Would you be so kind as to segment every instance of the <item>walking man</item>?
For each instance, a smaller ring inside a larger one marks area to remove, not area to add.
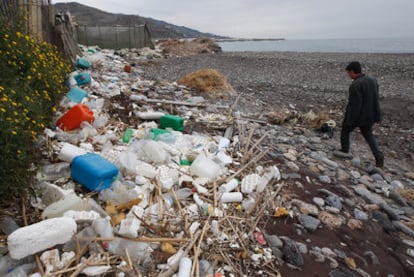
[[[345,68],[349,76],[353,81],[349,88],[349,97],[342,125],[341,138],[341,153],[336,152],[336,156],[344,155],[344,153],[349,153],[350,147],[350,133],[358,126],[364,138],[368,144],[376,160],[376,167],[383,167],[384,163],[384,157],[372,132],[373,125],[380,122],[382,118],[379,100],[379,89],[377,80],[362,73],[360,62],[354,61]]]

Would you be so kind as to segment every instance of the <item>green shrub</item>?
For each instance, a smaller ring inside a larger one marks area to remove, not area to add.
[[[35,159],[38,149],[33,149],[34,141],[46,126],[50,124],[53,115],[56,110],[56,105],[62,96],[67,90],[64,84],[65,76],[69,70],[69,66],[61,57],[55,46],[39,41],[24,33],[24,29],[15,24],[0,20],[0,70],[0,196],[16,192],[29,185],[32,173],[28,171]]]

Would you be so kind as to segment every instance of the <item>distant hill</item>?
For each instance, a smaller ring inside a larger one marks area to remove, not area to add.
[[[114,14],[74,2],[70,2],[68,3],[56,3],[55,8],[56,12],[65,12],[69,11],[73,17],[75,22],[81,25],[89,25],[94,26],[98,25],[103,26],[119,26],[140,25],[146,23],[153,39],[172,38],[199,38],[203,37],[214,38],[227,38],[225,37],[207,33],[199,32],[199,31],[182,26],[175,25],[162,21],[151,18],[142,17],[137,15]]]

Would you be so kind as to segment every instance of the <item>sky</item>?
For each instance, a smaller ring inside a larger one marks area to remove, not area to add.
[[[73,1],[109,12],[139,15],[165,21],[173,24],[187,27],[201,31],[226,36],[241,38],[271,38],[304,39],[359,38],[414,38],[414,0],[144,0],[74,0],[70,1],[52,0],[53,3]]]

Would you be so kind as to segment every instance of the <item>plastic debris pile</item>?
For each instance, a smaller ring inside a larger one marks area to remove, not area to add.
[[[222,276],[237,273],[242,263],[253,274],[263,273],[263,267],[269,275],[277,275],[271,249],[267,246],[261,230],[257,227],[262,214],[267,211],[281,186],[279,170],[275,164],[259,165],[266,152],[250,135],[248,140],[232,134],[234,121],[231,112],[227,115],[222,113],[224,107],[209,104],[203,97],[195,96],[186,87],[175,84],[160,84],[140,79],[138,70],[112,51],[83,48],[85,57],[77,60],[77,70],[70,74],[68,84],[70,88],[56,115],[56,128],[45,129],[43,138],[38,139],[44,159],[36,177],[36,193],[31,200],[31,205],[42,211],[42,221],[20,228],[12,221],[7,240],[9,255],[1,256],[0,275],[25,276],[26,272],[38,272],[30,276],[64,276],[114,274],[121,276],[170,276],[177,272],[179,276]],[[188,126],[195,127],[198,123],[211,127],[210,132],[183,133]]]

